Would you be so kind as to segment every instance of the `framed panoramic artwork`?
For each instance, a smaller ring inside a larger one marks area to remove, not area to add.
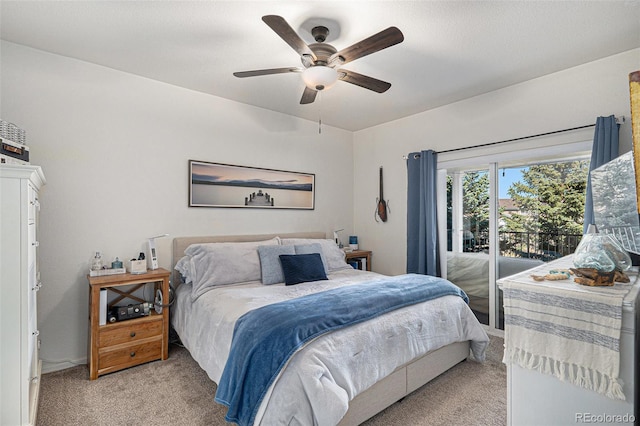
[[[189,207],[215,207],[289,209],[314,209],[315,191],[315,174],[242,166],[191,160],[189,160]]]

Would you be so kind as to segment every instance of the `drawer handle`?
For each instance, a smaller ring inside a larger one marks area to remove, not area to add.
[[[131,352],[130,355],[130,357],[133,357],[131,358],[135,357],[135,352]]]
[[[130,338],[131,336],[132,338],[136,336],[136,333],[135,332],[131,332],[130,334]]]

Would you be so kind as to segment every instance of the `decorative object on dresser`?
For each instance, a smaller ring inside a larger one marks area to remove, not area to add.
[[[1,164],[0,169],[0,254],[0,344],[3,348],[0,352],[0,425],[33,425],[36,420],[41,370],[41,362],[39,358],[39,333],[37,327],[37,295],[41,285],[38,256],[38,241],[39,191],[46,182],[40,166]]]
[[[627,152],[591,171],[589,177],[591,184],[594,211],[593,218],[598,232],[613,235],[617,241],[630,256],[633,265],[640,265],[640,216],[638,212],[638,200],[636,196],[635,177],[633,160],[634,155],[638,156],[640,154],[637,149],[635,153]]]
[[[29,164],[29,148],[25,145],[21,145],[12,141],[6,139],[0,138],[0,164]]]
[[[625,273],[632,265],[632,261],[629,255],[612,234],[599,233],[596,225],[590,223],[586,234],[584,234],[573,255],[573,261],[575,268],[570,269],[575,276],[574,281],[580,284],[592,286],[613,286],[616,282],[630,282]]]
[[[26,135],[25,131],[14,124],[0,119],[0,164],[29,164],[29,147],[25,145],[26,143]]]
[[[133,293],[147,284],[154,284],[154,296],[159,292],[162,296],[156,299],[170,301],[169,282],[170,272],[162,268],[140,274],[124,274],[88,277],[90,288],[89,306],[90,316],[88,365],[91,380],[97,379],[101,375],[155,360],[164,360],[168,358],[169,310],[166,305],[162,305],[165,309],[151,309],[151,304]],[[129,312],[117,312],[111,317],[114,321],[104,321],[104,315],[125,298],[137,302],[124,308]],[[104,290],[113,292],[119,295],[106,306]],[[133,319],[121,320],[125,318]]]

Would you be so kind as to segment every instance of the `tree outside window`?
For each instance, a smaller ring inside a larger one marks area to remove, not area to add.
[[[499,231],[501,255],[538,258],[546,261],[573,253],[582,235],[585,198],[589,160],[578,161],[550,163],[526,166],[521,169],[521,178],[511,184],[507,192],[511,200],[509,210],[503,206],[499,207],[500,227]],[[489,177],[486,171],[465,172],[463,179],[463,214],[464,234],[463,247],[464,251],[483,251],[489,248],[486,245],[489,227]],[[447,182],[449,210],[451,212],[451,178]],[[448,218],[449,229],[451,229],[451,214]]]

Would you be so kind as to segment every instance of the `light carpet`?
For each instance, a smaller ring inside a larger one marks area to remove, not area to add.
[[[190,426],[205,425],[212,426],[227,425],[224,419],[225,407],[214,402],[215,385],[184,348],[171,344],[168,360],[149,363],[100,377],[90,382],[87,366],[81,366],[43,375],[41,386],[37,426],[52,426],[133,424]],[[503,354],[503,339],[491,336],[486,363],[480,364],[471,359],[456,366],[364,423],[365,426],[428,425],[478,425],[506,425],[506,366],[501,362]]]

